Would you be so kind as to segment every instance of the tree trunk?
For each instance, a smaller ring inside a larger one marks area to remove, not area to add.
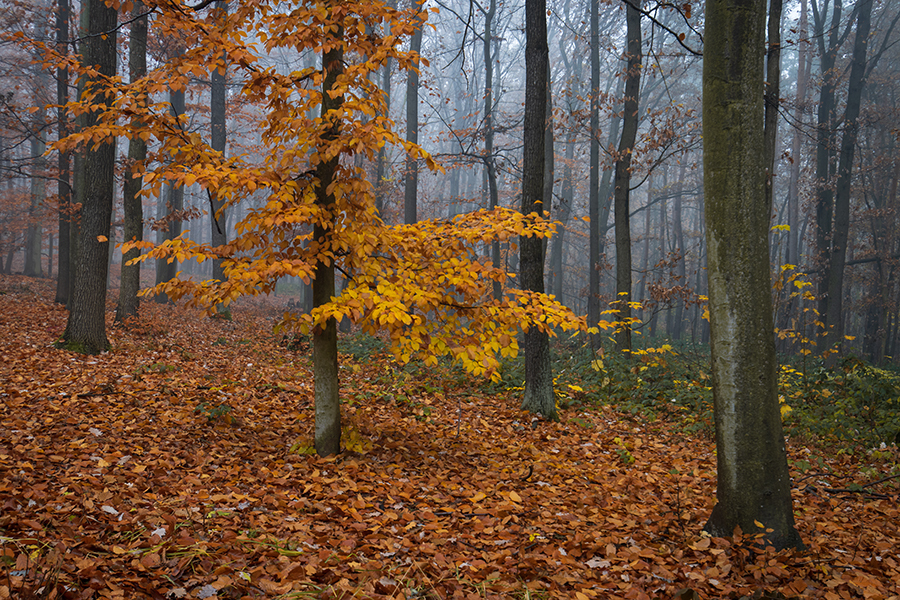
[[[816,248],[818,262],[825,270],[821,271],[826,274],[830,257],[830,238],[832,227],[834,197],[832,183],[835,140],[835,92],[839,76],[835,71],[835,62],[839,44],[839,36],[842,8],[842,0],[835,0],[827,45],[826,47],[825,14],[820,14],[817,5],[818,0],[813,0],[812,4],[814,19],[814,34],[819,44],[820,64],[822,80],[817,118],[816,151]],[[829,298],[827,276],[821,275],[818,287],[818,306],[819,318],[828,326],[827,319]]]
[[[600,151],[599,104],[600,61],[599,54],[599,0],[591,0],[589,4],[591,39],[590,45],[591,61],[590,124],[589,206],[589,243],[588,266],[589,277],[587,323],[589,327],[596,327],[600,320],[599,270],[601,235],[605,235],[605,222],[601,222],[600,207],[599,173],[600,169],[599,158]],[[590,336],[591,348],[596,349],[600,347],[602,338],[599,331]]]
[[[419,62],[416,58],[414,67],[408,71],[407,88],[406,124],[407,128],[406,140],[411,143],[418,144],[419,133],[418,116],[418,97],[419,77],[418,72]],[[411,224],[418,222],[417,212],[418,176],[419,167],[418,159],[411,155],[407,155],[404,194],[404,223]],[[410,41],[410,52],[417,55],[421,49],[424,25],[424,14]],[[421,12],[423,0],[419,0],[417,7]]]
[[[776,362],[770,287],[768,240],[769,216],[766,204],[766,178],[763,94],[766,0],[707,0],[703,76],[704,181],[705,186],[713,381],[717,450],[717,503],[705,528],[714,536],[730,536],[738,525],[745,534],[763,532],[775,548],[802,547],[791,509],[790,481],[777,394]]]
[[[63,336],[63,346],[72,350],[92,354],[108,350],[110,345],[105,332],[106,287],[110,225],[114,192],[115,140],[111,139],[86,150],[82,163],[85,195],[78,199],[82,204],[78,241],[78,260],[75,266],[73,291],[67,326]],[[113,77],[116,73],[116,39],[117,11],[98,0],[91,0],[83,6],[87,14],[87,28],[89,36],[83,43],[82,65],[97,65],[100,77]],[[96,111],[86,114],[87,127],[99,122]],[[100,103],[109,101],[101,98]]]
[[[770,0],[770,5],[768,19],[768,47],[766,57],[766,73],[764,131],[765,157],[767,173],[766,190],[766,201],[770,216],[773,209],[773,195],[775,171],[776,147],[780,98],[781,60],[781,29],[783,0]]]
[[[211,146],[214,151],[219,152],[224,160],[227,146],[226,121],[226,100],[227,56],[223,53],[220,62],[211,74],[210,95]],[[211,191],[212,214],[210,219],[211,235],[211,245],[215,247],[227,244],[227,217],[224,198],[220,198],[215,191]],[[221,259],[215,259],[213,263],[212,280],[226,281]],[[220,20],[224,23],[227,19],[227,2],[223,0],[218,0],[215,5]],[[223,307],[222,311],[227,313],[228,309]]]
[[[329,318],[324,326],[316,327],[313,331],[313,358],[315,385],[315,449],[321,457],[340,452],[341,424],[339,389],[337,343],[337,327],[334,318]],[[343,72],[343,28],[339,25],[332,35],[334,44],[323,55],[323,72],[321,119],[328,124],[318,149],[323,155],[327,145],[339,136],[341,118],[337,113],[343,105],[343,94],[332,97],[330,92],[336,87],[337,79]],[[316,170],[316,176],[319,182],[316,193],[316,202],[327,215],[315,224],[313,239],[326,249],[330,249],[336,219],[334,194],[327,191],[334,179],[339,160],[337,156],[318,163]],[[313,308],[328,304],[335,293],[335,270],[333,261],[319,261],[316,265],[313,286]]]
[[[41,258],[43,239],[41,221],[41,208],[46,193],[45,162],[43,157],[45,146],[43,129],[44,125],[43,111],[37,111],[34,126],[34,131],[31,140],[32,169],[30,201],[28,213],[29,219],[26,236],[25,253],[24,276],[39,277],[43,275]],[[36,78],[41,79],[40,74]]]
[[[59,238],[57,280],[55,302],[64,305],[68,303],[71,267],[70,244],[70,206],[71,198],[70,175],[70,152],[58,152],[58,234]],[[57,101],[58,139],[64,139],[68,134],[68,112],[65,107],[69,99],[69,74],[67,68],[59,68],[56,75],[57,83]],[[57,0],[56,26],[57,52],[64,56],[68,55],[69,0]]]
[[[139,193],[142,186],[142,176],[134,176],[130,169],[137,165],[142,165],[147,155],[147,143],[140,136],[135,136],[129,141],[128,164],[124,174],[123,201],[124,214],[123,221],[123,242],[143,241],[143,222],[142,199]],[[120,291],[115,319],[116,323],[122,323],[138,314],[141,263],[127,264],[141,255],[140,248],[132,248],[123,254],[122,262]],[[143,3],[139,0],[133,5],[132,16],[133,20],[129,41],[129,77],[131,82],[135,82],[146,75],[146,57],[148,26],[147,15],[141,16],[145,9]]]
[[[641,37],[641,14],[636,6],[629,2],[626,7],[627,39],[627,65],[622,133],[618,149],[615,171],[615,202],[616,274],[616,298],[612,305],[617,310],[616,317],[621,323],[616,335],[616,345],[619,350],[632,350],[631,326],[628,322],[631,318],[631,306],[632,268],[630,222],[630,190],[632,154],[639,122],[638,105],[640,90],[640,75],[642,58]]]
[[[543,213],[544,150],[546,119],[546,99],[549,74],[549,50],[547,40],[546,11],[546,0],[526,0],[525,28],[526,32],[526,88],[524,126],[523,181],[522,188],[522,214]],[[525,332],[525,387],[522,408],[541,415],[550,420],[558,420],[553,389],[548,334],[532,327]],[[541,239],[536,237],[521,237],[520,245],[521,281],[524,290],[540,293],[544,292],[543,263],[543,245]]]
[[[858,8],[856,33],[849,77],[847,102],[843,120],[844,132],[841,141],[834,201],[834,222],[831,240],[831,249],[827,272],[828,296],[826,317],[826,349],[840,351],[843,340],[842,316],[843,312],[843,275],[849,238],[851,181],[854,154],[859,127],[859,119],[867,62],[866,58],[870,29],[873,0],[861,0]],[[836,352],[829,358],[832,365],[837,356]]]
[[[173,183],[167,185],[168,194],[165,216],[169,222],[163,240],[174,240],[182,233],[182,222],[180,217],[183,210],[184,187]],[[178,270],[178,261],[174,259],[157,260],[156,285],[170,281],[176,277]],[[178,118],[185,113],[185,94],[183,88],[179,90],[170,90],[170,105],[174,117]],[[164,304],[170,302],[166,293],[160,293],[155,296],[155,302]]]

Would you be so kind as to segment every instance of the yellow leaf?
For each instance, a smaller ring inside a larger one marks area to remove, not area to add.
[[[510,491],[509,496],[510,500],[516,503],[522,503],[522,499],[521,498],[515,491]]]
[[[108,241],[108,240],[107,236],[102,235],[98,235],[96,239],[97,239],[98,242],[103,243]]]

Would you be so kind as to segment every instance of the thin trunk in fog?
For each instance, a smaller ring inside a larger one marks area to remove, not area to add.
[[[406,113],[407,129],[406,140],[414,144],[418,144],[419,135],[418,98],[419,77],[418,70],[419,62],[416,58],[415,67],[408,71]],[[409,224],[417,222],[418,171],[419,167],[417,158],[407,155],[404,192],[404,223]],[[420,52],[424,26],[424,15],[410,41],[410,51],[416,55]],[[417,5],[419,10],[422,10],[423,0],[420,0]]]
[[[827,15],[819,13],[818,0],[812,0],[814,23],[814,36],[818,40],[819,52],[820,72],[822,79],[817,118],[816,153],[816,258],[819,264],[826,269],[830,258],[830,238],[832,223],[834,201],[832,183],[836,128],[835,105],[836,86],[839,80],[839,73],[835,72],[836,55],[840,44],[839,33],[842,9],[842,0],[835,0],[828,36],[826,43],[825,19]],[[819,282],[818,291],[818,304],[819,318],[827,325],[826,318],[828,306],[828,280],[823,269]],[[825,2],[823,10],[829,5]]]
[[[526,0],[526,48],[525,53],[526,69],[522,199],[521,210],[523,214],[543,212],[544,145],[546,121],[547,88],[549,77],[549,50],[547,42],[546,9],[546,0]],[[525,331],[525,386],[522,408],[541,415],[549,420],[558,420],[557,415],[550,362],[548,334],[533,327]],[[542,293],[544,289],[542,240],[534,236],[520,238],[521,285],[523,290]]]
[[[220,62],[211,74],[210,89],[211,146],[214,151],[219,152],[224,160],[227,144],[226,109],[227,56],[223,52]],[[227,216],[223,198],[218,197],[217,193],[210,191],[211,213],[210,217],[211,237],[211,243],[213,247],[225,245],[227,241]],[[213,263],[212,279],[223,281],[227,278],[223,271],[221,259],[215,259]],[[224,24],[227,19],[227,1],[219,0],[215,4],[215,9],[218,13],[218,19]]]
[[[599,45],[599,0],[591,0],[589,4],[591,39],[590,43],[591,61],[590,120],[589,206],[589,244],[588,265],[589,277],[587,323],[589,327],[596,327],[600,320],[599,271],[601,232],[605,232],[605,222],[601,222],[600,214],[599,165],[600,148],[599,113],[599,92],[600,70]],[[599,331],[591,336],[591,345],[595,350],[601,346],[601,336]]]
[[[167,222],[167,228],[164,233],[163,240],[172,240],[178,237],[182,231],[182,223],[181,216],[183,209],[184,188],[179,184],[169,184],[165,187],[168,191],[166,200],[165,215]],[[178,270],[178,260],[173,259],[157,259],[156,264],[156,284],[165,283],[175,278]],[[185,94],[183,88],[179,90],[170,90],[170,100],[171,110],[176,119],[185,113]],[[160,293],[155,296],[154,300],[158,303],[166,303],[170,301],[166,293]]]
[[[45,148],[44,133],[43,129],[45,125],[43,110],[35,112],[34,127],[30,140],[32,171],[29,208],[28,213],[29,221],[26,234],[24,276],[39,277],[43,274],[41,258],[43,238],[40,213],[46,191],[45,167],[46,163],[43,157]],[[41,75],[37,75],[36,79],[41,80]]]
[[[800,265],[800,249],[801,239],[799,235],[800,222],[799,215],[799,183],[802,163],[801,156],[804,131],[805,109],[809,74],[807,33],[808,29],[807,0],[801,0],[801,8],[798,38],[798,56],[796,102],[794,113],[794,128],[792,140],[791,155],[792,160],[790,174],[788,202],[788,223],[790,227],[788,247],[785,260],[787,264]]]
[[[143,220],[142,199],[139,194],[142,184],[142,177],[131,171],[131,166],[144,163],[147,153],[147,142],[139,136],[134,136],[129,140],[128,162],[124,172],[123,199],[124,214],[123,221],[123,238],[125,242],[143,240]],[[138,314],[141,263],[127,264],[141,255],[140,248],[133,248],[123,254],[122,262],[120,291],[115,318],[116,322],[122,322]],[[139,0],[134,3],[132,11],[132,22],[129,40],[129,78],[132,83],[146,75],[146,57],[148,26],[147,15],[141,16],[145,9],[143,3]],[[134,125],[140,125],[135,119]]]
[[[622,134],[618,149],[615,172],[615,218],[616,252],[616,298],[612,306],[617,310],[616,319],[621,322],[616,335],[616,347],[620,350],[630,350],[632,346],[631,326],[628,322],[631,318],[631,300],[632,272],[630,221],[630,191],[632,155],[639,123],[638,104],[640,89],[640,75],[642,58],[641,37],[641,14],[636,6],[629,2],[626,7],[627,41],[627,64]]]
[[[780,100],[781,58],[781,28],[783,0],[770,0],[768,19],[768,37],[766,61],[766,78],[764,130],[765,156],[765,162],[767,171],[766,194],[766,201],[769,213],[773,211],[773,195],[775,172],[776,146]]]
[[[58,155],[58,234],[59,238],[57,280],[55,302],[64,305],[68,302],[70,282],[70,274],[72,270],[70,251],[70,206],[71,198],[70,175],[70,152],[61,150]],[[65,107],[69,100],[69,74],[67,68],[58,68],[56,73],[57,87],[57,117],[58,139],[64,139],[68,134],[68,112]],[[64,56],[68,55],[69,0],[57,0],[56,25],[57,52]]]
[[[841,141],[834,201],[834,222],[831,240],[831,250],[827,274],[828,303],[825,318],[826,328],[826,348],[840,350],[843,340],[843,277],[849,239],[851,180],[855,150],[859,128],[859,117],[867,63],[866,58],[871,26],[871,16],[874,0],[860,0],[857,15],[856,31],[849,78],[847,100],[843,120],[843,133]]]

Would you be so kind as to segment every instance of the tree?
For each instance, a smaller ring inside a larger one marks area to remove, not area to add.
[[[143,179],[140,172],[147,155],[147,142],[137,135],[129,140],[128,161],[131,171],[126,170],[123,189],[124,218],[123,231],[124,242],[134,241],[139,242],[143,240],[143,216],[142,199],[139,193],[142,187]],[[115,318],[116,322],[123,322],[130,317],[137,316],[139,306],[140,270],[141,266],[139,262],[130,263],[140,255],[140,248],[136,246],[123,254],[120,291]],[[134,3],[132,11],[132,21],[129,43],[129,71],[130,81],[134,83],[146,75],[148,20],[143,3],[139,0]]]
[[[524,145],[521,213],[526,214],[542,214],[544,210],[544,188],[545,134],[547,110],[547,89],[549,81],[549,50],[547,41],[546,0],[526,0],[525,28],[526,32],[526,89],[524,127]],[[558,420],[555,402],[550,361],[548,333],[535,327],[525,329],[525,386],[522,408],[540,414],[550,420]],[[520,240],[521,283],[523,289],[537,293],[544,293],[544,254],[541,238],[527,237]]]
[[[226,209],[253,195],[258,199],[237,223],[234,240],[217,247],[181,236],[157,246],[147,242],[125,244],[149,248],[140,260],[222,260],[224,280],[171,279],[147,291],[214,311],[241,296],[271,293],[280,278],[290,276],[313,282],[315,305],[310,314],[285,313],[278,327],[312,333],[316,387],[316,450],[324,456],[340,450],[340,411],[334,323],[347,318],[367,333],[388,332],[395,357],[403,363],[418,355],[429,366],[447,354],[474,374],[498,377],[500,359],[518,352],[517,334],[522,327],[549,333],[555,328],[585,328],[584,321],[542,293],[513,289],[500,301],[491,298],[493,282],[505,283],[510,275],[473,250],[480,245],[522,237],[548,238],[553,226],[538,212],[523,213],[501,208],[458,216],[452,220],[421,220],[414,224],[387,225],[377,216],[372,181],[355,156],[372,159],[383,144],[395,144],[430,169],[438,169],[432,157],[394,132],[377,85],[371,77],[390,58],[404,71],[414,67],[419,57],[398,48],[422,24],[420,12],[365,2],[297,1],[288,7],[281,3],[241,3],[229,16],[227,29],[210,27],[206,18],[160,5],[154,25],[160,36],[199,40],[143,79],[142,88],[121,88],[111,81],[107,93],[118,101],[103,123],[75,134],[68,141],[121,134],[129,137],[153,135],[157,141],[145,164],[144,185],[149,194],[159,194],[167,185],[199,185],[213,196],[224,199]],[[223,156],[198,134],[184,130],[166,101],[151,101],[141,107],[133,98],[159,98],[169,87],[184,87],[189,77],[203,77],[220,65],[223,51],[241,86],[242,99],[254,107],[260,139],[256,152]],[[291,71],[265,66],[265,55],[288,50],[322,52],[322,63]],[[346,285],[335,294],[334,271],[344,273]],[[136,111],[143,117],[139,123],[121,118]],[[258,41],[260,55],[246,45],[250,38]],[[540,104],[542,116],[546,93],[542,87]]]
[[[58,213],[59,217],[58,234],[59,241],[57,279],[55,303],[67,305],[70,286],[70,275],[72,270],[70,250],[70,220],[71,214],[70,155],[69,151],[61,150],[58,157]],[[66,108],[69,97],[69,71],[65,63],[61,63],[56,72],[57,94],[57,122],[58,139],[65,139],[68,134],[68,112]],[[69,0],[57,0],[56,27],[57,52],[64,58],[68,56],[69,16]]]
[[[419,101],[418,90],[419,86],[418,59],[415,66],[409,70],[407,82],[406,115],[407,134],[406,139],[408,143],[418,145],[419,133]],[[404,191],[404,221],[407,225],[417,222],[418,184],[419,167],[417,158],[407,155]],[[410,53],[417,57],[421,49],[424,26],[424,13],[422,21],[413,34],[410,41]],[[423,0],[418,0],[416,4],[421,11]]]
[[[778,548],[802,547],[791,508],[790,481],[777,393],[776,362],[770,284],[768,242],[769,216],[766,203],[766,173],[763,118],[766,0],[707,0],[703,76],[704,181],[705,185],[713,384],[717,450],[717,503],[705,528],[713,535],[729,536],[738,525],[746,533],[761,531],[758,522],[769,540]]]
[[[631,321],[632,267],[630,223],[630,195],[632,159],[638,127],[640,122],[639,109],[640,83],[642,62],[641,17],[639,6],[640,0],[627,0],[626,7],[627,41],[624,109],[622,124],[622,132],[616,157],[614,197],[616,254],[616,299],[613,304],[616,310],[616,316],[619,326],[616,336],[616,345],[619,350],[631,350]]]
[[[86,148],[81,163],[85,194],[79,199],[82,204],[78,234],[78,252],[74,270],[73,288],[67,325],[61,341],[62,347],[90,354],[98,353],[109,349],[109,342],[106,336],[105,309],[110,227],[114,191],[115,137],[107,136],[91,145],[83,138]],[[116,75],[116,39],[117,11],[102,0],[90,0],[82,7],[86,14],[88,37],[84,40],[81,61],[85,86],[79,101],[89,109],[85,116],[86,129],[98,126],[101,120],[101,113],[111,105],[111,98],[103,93],[105,84]]]
[[[212,70],[210,78],[210,100],[211,146],[212,150],[220,153],[224,158],[227,145],[226,114],[226,103],[227,55],[224,51],[221,56],[221,63],[217,63],[216,68]],[[226,228],[227,216],[224,206],[224,199],[210,194],[211,216],[211,245],[216,246],[224,246],[227,242]],[[217,0],[213,17],[217,17],[217,21],[223,29],[228,27],[227,2],[223,0]],[[225,278],[221,259],[214,259],[212,278],[223,282]]]

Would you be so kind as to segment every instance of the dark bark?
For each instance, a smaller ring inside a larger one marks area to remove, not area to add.
[[[615,169],[615,192],[616,286],[616,298],[612,306],[617,310],[616,317],[621,323],[616,333],[616,345],[619,350],[630,350],[632,346],[632,328],[628,322],[631,318],[632,268],[630,221],[630,191],[632,154],[639,122],[638,106],[640,91],[640,75],[642,59],[641,36],[641,12],[630,1],[626,7],[627,41],[627,67],[625,85],[624,111],[622,129]]]
[[[589,273],[587,322],[589,327],[596,327],[600,320],[599,271],[601,235],[605,235],[605,222],[601,222],[600,214],[599,163],[600,148],[599,113],[599,83],[600,79],[599,36],[599,0],[591,0],[589,4],[591,39],[590,45],[591,59],[590,126],[589,204],[589,220],[590,224],[589,237],[588,269]],[[602,338],[599,331],[590,336],[591,347],[595,349],[600,347]]]
[[[315,384],[315,449],[321,457],[340,452],[341,423],[339,389],[337,343],[337,325],[333,318],[313,330],[313,360]],[[340,135],[340,117],[335,115],[343,103],[343,95],[332,97],[330,93],[343,71],[343,48],[341,43],[333,43],[323,56],[323,72],[321,119],[328,127],[322,135],[321,150]],[[314,242],[319,244],[321,248],[330,250],[334,233],[335,213],[335,196],[327,190],[334,180],[339,158],[336,156],[318,164],[315,171],[318,184],[316,192],[316,202],[325,212],[326,216],[314,225]],[[333,261],[320,261],[316,264],[313,285],[313,308],[328,304],[335,293],[335,270]],[[332,32],[333,42],[339,42],[343,36],[342,26]]]
[[[717,502],[705,528],[714,536],[730,536],[738,525],[745,534],[762,533],[777,549],[804,546],[794,526],[787,458],[779,408],[771,295],[759,290],[770,290],[768,233],[770,220],[766,204],[766,176],[764,122],[764,65],[766,0],[707,0],[703,77],[704,182],[706,210],[712,363],[717,451]]]
[[[123,241],[143,241],[143,220],[142,199],[139,193],[142,186],[142,177],[134,175],[129,169],[144,162],[147,155],[147,144],[141,137],[135,136],[129,141],[128,166],[124,174],[123,197]],[[115,319],[119,324],[138,314],[141,263],[129,264],[129,262],[138,258],[141,252],[139,248],[132,248],[123,254],[122,262],[120,290]],[[139,0],[134,3],[129,43],[129,78],[132,83],[145,76],[147,71],[146,58],[148,27],[147,15],[141,16],[145,9],[143,3]],[[140,128],[140,123],[134,119],[133,125]]]
[[[522,203],[521,211],[525,214],[543,211],[543,187],[545,150],[546,104],[547,87],[549,76],[549,50],[547,42],[546,9],[546,0],[526,0],[525,30],[526,34],[526,95],[525,99]],[[532,327],[525,332],[525,386],[522,408],[541,415],[550,420],[558,420],[552,384],[548,334]],[[541,239],[534,237],[521,237],[520,245],[521,281],[524,290],[542,293],[544,289],[543,264],[543,245]]]
[[[182,221],[180,217],[183,210],[184,189],[182,185],[169,184],[165,207],[166,211],[165,217],[168,221],[168,226],[164,233],[164,240],[174,240],[182,233]],[[178,261],[174,259],[159,259],[156,263],[156,285],[170,281],[176,277],[178,270]],[[170,106],[174,117],[178,118],[185,113],[185,94],[183,88],[178,90],[170,90]],[[155,302],[164,304],[170,302],[166,293],[159,293],[154,298]]]
[[[818,0],[813,0],[814,32],[819,48],[819,58],[822,79],[817,117],[816,150],[816,247],[817,259],[827,267],[830,256],[830,237],[832,225],[834,198],[832,184],[834,169],[836,119],[834,114],[836,87],[840,75],[835,70],[836,55],[840,44],[839,32],[842,10],[842,0],[834,0],[832,17],[826,45],[825,14],[820,14],[817,5]],[[828,310],[828,277],[822,277],[819,282],[818,291],[818,304],[819,318],[827,325],[825,321]]]
[[[407,128],[406,141],[418,145],[419,134],[418,113],[419,100],[418,95],[419,80],[418,69],[419,62],[416,58],[415,68],[408,70],[407,89],[406,124]],[[417,158],[407,154],[404,193],[404,223],[409,224],[417,223],[417,212],[418,180],[419,165]],[[416,55],[420,53],[424,27],[424,14],[410,41],[410,52]],[[420,1],[416,6],[421,10],[422,2]]]
[[[62,342],[67,349],[92,354],[108,350],[110,345],[106,336],[105,314],[110,225],[114,192],[115,139],[109,139],[86,150],[81,165],[83,170],[84,196],[78,199],[82,204],[78,241],[78,251],[73,280],[73,290],[70,300],[70,311]],[[82,65],[97,65],[99,75],[92,83],[116,75],[116,37],[117,11],[98,0],[90,0],[85,6],[88,36],[83,43]],[[98,122],[97,112],[90,112],[85,115],[86,126],[92,126]]]
[[[773,194],[775,171],[776,147],[780,98],[781,60],[781,28],[783,0],[770,0],[770,5],[768,19],[768,45],[766,57],[766,80],[764,128],[765,159],[767,172],[766,193],[766,204],[771,215],[773,207]]]
[[[60,152],[58,156],[58,234],[59,240],[57,279],[55,303],[66,305],[68,301],[71,269],[69,236],[71,191],[70,182],[70,152]],[[57,101],[58,139],[64,139],[68,134],[68,112],[65,107],[69,99],[69,69],[61,68],[56,72],[57,86]],[[58,0],[56,18],[57,51],[63,55],[68,55],[68,42],[69,0]]]
[[[826,278],[828,286],[827,291],[828,302],[825,316],[826,332],[826,348],[840,351],[843,340],[842,318],[843,312],[843,276],[849,238],[851,181],[853,162],[859,127],[859,117],[867,63],[866,59],[871,23],[873,0],[861,0],[857,12],[856,33],[849,77],[847,101],[843,119],[844,130],[841,141],[834,199],[834,221],[831,239],[831,249]],[[838,358],[836,353],[830,359]]]
[[[223,53],[217,68],[212,71],[210,89],[211,146],[214,151],[220,152],[224,161],[227,143],[226,124],[226,97],[227,55]],[[215,247],[227,244],[227,217],[224,199],[212,192],[211,245]],[[213,263],[212,279],[222,281],[226,279],[222,266],[222,259],[215,259]],[[218,13],[218,17],[224,28],[227,17],[227,2],[223,0],[218,0],[215,9]]]

